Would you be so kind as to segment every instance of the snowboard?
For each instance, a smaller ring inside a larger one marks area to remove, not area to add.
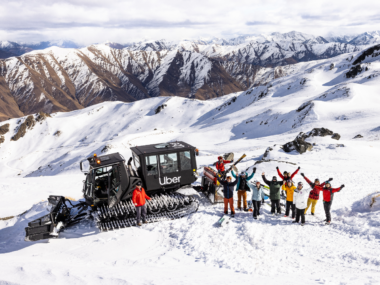
[[[217,221],[219,222],[217,222],[220,227],[226,226],[229,222],[231,218],[231,216],[226,214],[225,214]]]

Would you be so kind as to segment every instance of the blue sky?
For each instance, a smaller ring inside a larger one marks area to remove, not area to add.
[[[208,37],[212,36],[230,38],[240,34],[251,34],[277,32],[288,32],[293,30],[318,35],[325,35],[330,32],[338,33],[360,33],[366,31],[380,30],[380,1],[363,0],[359,1],[321,0],[316,1],[286,0],[237,0],[233,1],[209,0],[194,0],[190,1],[172,0],[149,1],[145,0],[85,0],[81,1],[69,0],[64,1],[52,0],[0,0],[0,40],[29,41],[68,39],[84,44],[103,42],[107,40],[124,43],[144,39],[161,39],[176,40],[188,38]]]

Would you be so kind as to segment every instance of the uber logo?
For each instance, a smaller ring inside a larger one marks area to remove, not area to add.
[[[176,177],[172,178],[164,177],[164,180],[162,184],[161,179],[160,177],[159,180],[160,185],[163,185],[175,183],[180,183],[180,181],[181,177]]]

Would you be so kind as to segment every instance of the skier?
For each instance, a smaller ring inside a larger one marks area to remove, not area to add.
[[[219,177],[217,177],[218,181],[223,185],[224,203],[224,214],[228,214],[228,204],[230,207],[231,213],[231,217],[234,217],[235,212],[233,204],[233,195],[234,187],[238,182],[237,178],[234,182],[231,182],[232,180],[231,176],[228,176],[226,180],[223,180]]]
[[[248,184],[250,188],[252,190],[252,194],[253,214],[253,218],[256,219],[260,214],[260,208],[262,203],[263,205],[265,196],[263,190],[263,186],[259,181],[255,181],[255,183],[250,183]]]
[[[300,167],[298,167],[298,169],[292,174],[288,173],[290,172],[285,171],[283,172],[285,173],[281,174],[281,170],[280,172],[279,167],[276,167],[277,172],[281,179],[284,180],[289,180],[287,179],[293,180],[294,176],[297,174],[300,169]],[[281,193],[284,197],[284,192],[285,188],[284,190],[285,182],[282,187],[282,193]]]
[[[288,217],[290,212],[290,207],[292,210],[292,220],[293,218],[294,220],[296,211],[295,210],[295,205],[293,202],[293,198],[294,190],[297,188],[294,185],[292,180],[287,180],[282,187],[283,187],[286,193],[286,207],[285,216],[283,217]]]
[[[241,206],[241,202],[242,198],[243,200],[244,211],[248,211],[247,202],[247,191],[250,191],[250,188],[248,184],[248,181],[252,179],[255,173],[256,169],[257,168],[253,168],[252,174],[249,177],[246,172],[242,171],[238,177],[237,177],[233,170],[231,172],[232,176],[238,180],[236,188],[236,190],[238,193],[238,210],[242,210]]]
[[[314,183],[313,183],[306,177],[305,177],[304,173],[301,173],[301,175],[306,181],[313,189],[310,193],[307,203],[307,206],[305,210],[305,215],[311,204],[311,214],[314,215],[315,213],[315,208],[319,198],[320,191],[322,191],[325,184],[325,182],[321,184],[318,178],[315,179]],[[334,179],[332,178],[331,178],[327,181],[331,181]]]
[[[275,176],[273,176],[272,181],[268,181],[265,176],[265,174],[263,171],[262,176],[262,177],[265,183],[269,186],[270,190],[271,210],[271,214],[274,215],[275,215],[275,207],[277,210],[277,215],[280,215],[281,213],[280,200],[280,190],[283,183],[283,181],[277,181],[277,177]]]
[[[213,164],[215,165],[217,170],[218,170],[218,173],[223,174],[225,173],[225,164],[230,163],[234,162],[232,161],[234,160],[229,161],[227,160],[223,160],[223,158],[224,157],[220,156],[218,157],[218,161]]]
[[[330,212],[333,199],[334,195],[334,193],[338,192],[344,188],[345,186],[344,184],[340,186],[342,187],[336,188],[331,188],[330,180],[325,182],[325,186],[323,189],[323,198],[324,208],[326,216],[325,224],[328,225],[330,225],[331,221],[331,214]]]
[[[141,226],[141,224],[140,220],[142,216],[143,224],[147,223],[146,218],[146,212],[147,214],[145,202],[146,204],[146,199],[150,200],[151,198],[147,196],[141,182],[137,182],[136,187],[133,192],[132,198],[132,202],[133,202],[136,208],[137,226]]]
[[[312,188],[307,189],[303,189],[303,183],[299,182],[297,187],[294,192],[294,196],[293,196],[296,209],[296,217],[295,221],[292,222],[295,223],[299,223],[301,216],[301,226],[304,226],[305,222],[305,210],[307,203],[307,201],[309,194],[312,190]]]

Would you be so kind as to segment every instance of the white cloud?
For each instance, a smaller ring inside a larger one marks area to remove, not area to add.
[[[85,44],[109,40],[120,42],[128,42],[147,38],[156,39],[165,38],[171,40],[183,38],[191,38],[203,36],[212,36],[231,37],[238,34],[251,34],[276,31],[283,32],[294,30],[314,34],[323,35],[330,31],[337,32],[361,32],[369,30],[380,30],[380,18],[376,13],[380,7],[380,1],[372,1],[366,0],[358,1],[322,0],[316,1],[286,0],[239,0],[231,1],[209,0],[194,0],[190,1],[172,0],[149,1],[145,0],[101,0],[85,0],[81,1],[69,0],[16,0],[12,1],[0,0],[0,39],[31,41],[53,39],[70,39]]]

